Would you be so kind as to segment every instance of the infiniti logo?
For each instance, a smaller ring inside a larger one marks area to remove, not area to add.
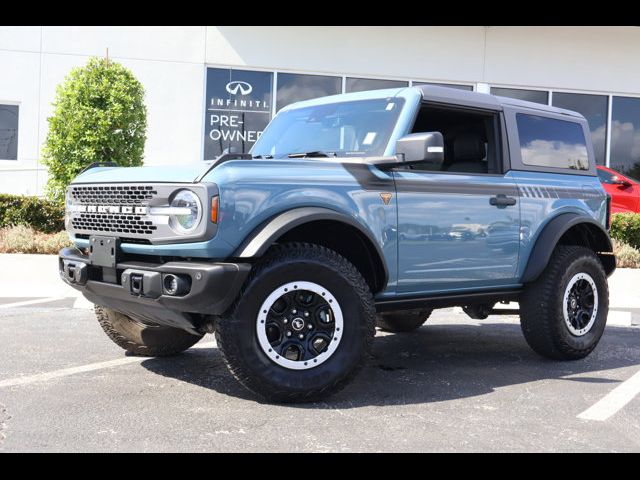
[[[226,84],[226,91],[231,94],[236,95],[239,91],[241,95],[247,95],[251,93],[253,88],[251,84],[241,81],[233,81]]]

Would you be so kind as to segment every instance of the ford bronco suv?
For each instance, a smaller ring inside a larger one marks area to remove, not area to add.
[[[147,356],[174,355],[192,346],[207,332],[215,332],[218,345],[232,374],[250,390],[274,402],[313,401],[342,387],[353,377],[371,349],[376,327],[393,332],[414,330],[426,321],[433,309],[460,305],[472,318],[487,318],[496,303],[518,301],[523,334],[534,351],[548,358],[563,360],[584,358],[595,348],[604,331],[608,311],[608,277],[616,268],[609,234],[610,202],[598,179],[586,118],[574,112],[517,100],[435,86],[422,86],[330,96],[291,105],[279,111],[249,153],[227,153],[210,162],[170,167],[116,168],[99,166],[83,171],[67,189],[66,227],[76,247],[60,251],[60,276],[96,305],[97,319],[108,336],[130,354]]]

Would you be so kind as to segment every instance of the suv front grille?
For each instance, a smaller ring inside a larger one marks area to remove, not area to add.
[[[158,195],[157,188],[151,185],[89,185],[75,186],[71,185],[69,194],[72,205],[77,206],[84,206],[93,210],[84,212],[74,211],[69,214],[70,226],[74,232],[93,232],[101,234],[112,234],[119,237],[133,235],[144,238],[152,235],[157,228],[148,213],[135,212],[136,207],[147,207],[152,200]],[[100,212],[96,209],[108,207],[129,207],[130,212]]]
[[[145,217],[130,215],[104,214],[92,214],[82,213],[76,217],[71,219],[72,226],[77,230],[81,230],[101,232],[130,233],[134,233],[146,235],[151,235],[157,228],[152,221],[144,220]]]
[[[153,199],[157,192],[153,186],[145,185],[119,185],[115,186],[71,186],[71,196],[74,202],[79,204],[112,205],[137,205],[144,204]]]

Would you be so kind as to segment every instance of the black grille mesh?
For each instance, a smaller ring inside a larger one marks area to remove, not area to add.
[[[152,185],[103,185],[101,186],[72,186],[70,191],[72,203],[78,205],[97,205],[117,206],[122,205],[145,206],[158,194]],[[130,214],[98,213],[74,213],[71,217],[71,224],[74,230],[103,233],[152,235],[157,227],[143,215]]]
[[[145,204],[154,197],[157,193],[153,186],[140,186],[119,185],[115,186],[77,186],[71,188],[71,195],[74,203],[97,205],[138,205]]]

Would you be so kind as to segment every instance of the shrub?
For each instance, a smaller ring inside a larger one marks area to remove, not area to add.
[[[614,252],[616,256],[617,267],[622,268],[640,268],[640,250],[637,249],[623,242],[614,239],[613,243],[614,247]]]
[[[53,234],[49,234],[38,232],[32,228],[22,225],[0,229],[0,253],[27,253],[50,254],[57,254],[61,248],[72,245],[66,232],[58,232]]]
[[[22,225],[29,226],[41,232],[50,233],[58,232],[64,229],[64,208],[58,203],[32,196],[22,196],[16,195],[0,194],[0,228],[9,226]]]
[[[62,202],[67,186],[76,175],[91,163],[113,161],[122,166],[136,166],[142,164],[146,132],[146,108],[143,102],[144,88],[129,70],[117,63],[98,58],[91,58],[85,66],[73,69],[56,91],[53,115],[48,118],[49,128],[43,151],[43,162],[49,169],[47,193],[50,199]]]
[[[617,213],[612,216],[611,237],[627,244],[637,249],[640,249],[640,214],[634,213]]]

